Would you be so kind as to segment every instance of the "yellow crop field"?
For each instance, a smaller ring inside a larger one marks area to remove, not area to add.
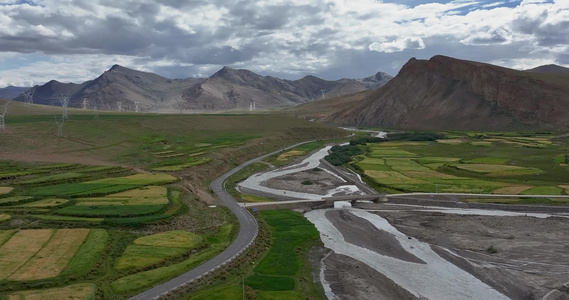
[[[87,183],[100,183],[123,184],[138,184],[142,185],[149,184],[164,184],[174,182],[178,180],[177,178],[171,175],[163,173],[146,173],[144,174],[137,174],[123,177],[113,178],[108,178],[102,179],[86,182]]]
[[[492,144],[492,142],[478,141],[473,142],[469,143],[474,146],[491,146]]]
[[[384,142],[377,144],[381,147],[393,147],[406,146],[410,146],[425,145],[429,143],[425,142],[412,142],[394,141],[390,141],[388,142]]]
[[[560,188],[564,189],[567,194],[569,194],[569,185],[559,185]]]
[[[534,186],[522,185],[518,185],[514,186],[509,186],[501,188],[498,189],[493,192],[496,194],[505,194],[505,195],[509,194],[513,195],[522,193],[524,191],[529,189],[533,187]]]
[[[456,164],[458,165],[453,165],[457,168],[476,172],[485,173],[498,172],[503,171],[514,170],[525,169],[522,167],[508,165],[488,164]]]
[[[135,240],[134,244],[160,247],[181,248],[192,248],[200,244],[203,240],[202,236],[187,231],[175,230],[151,235],[142,237]]]
[[[79,198],[77,205],[89,206],[100,205],[143,205],[168,204],[167,188],[162,186],[149,186],[118,193],[112,194],[102,197]]]
[[[398,172],[392,171],[385,171],[365,170],[365,174],[371,177],[375,180],[380,183],[389,184],[409,184],[426,183],[424,181],[406,176]]]
[[[21,281],[30,280],[34,280],[54,277],[58,275],[67,265],[69,261],[75,254],[89,233],[90,229],[59,229],[41,250],[40,250],[24,265],[11,275],[7,279]]]
[[[402,172],[403,175],[414,178],[424,178],[428,179],[430,178],[449,179],[460,179],[460,177],[443,173],[432,171],[409,171],[405,172]]]
[[[39,300],[54,299],[77,300],[88,300],[93,299],[94,289],[94,285],[89,283],[82,283],[80,284],[76,284],[60,288],[56,288],[37,290],[21,291],[12,293],[8,295],[8,300]]]
[[[8,214],[3,213],[5,214],[0,214],[0,222],[9,220],[12,217]]]
[[[435,142],[442,144],[453,144],[451,145],[457,144],[461,144],[466,142],[465,140],[459,139],[441,139],[443,140],[438,140]]]
[[[363,156],[363,160],[362,160],[357,163],[366,164],[374,164],[385,165],[385,160],[380,158],[373,158],[365,156]]]
[[[162,186],[148,186],[141,188],[127,191],[108,195],[108,197],[161,197],[165,196],[167,192],[167,188]]]
[[[48,229],[35,229],[31,230],[23,230],[18,232],[0,248],[0,280],[6,279],[16,272],[25,264],[46,244],[53,234],[54,230]]]
[[[6,194],[11,192],[14,188],[12,187],[0,187],[0,194]]]
[[[52,207],[60,205],[68,202],[68,200],[64,199],[50,198],[52,199],[45,199],[21,205],[18,205],[18,207]]]
[[[387,147],[383,148],[377,147],[369,147],[373,150],[372,151],[368,156],[375,158],[392,157],[415,157],[418,156],[414,153],[396,148],[392,147]]]
[[[302,151],[296,150],[292,150],[281,154],[277,157],[277,160],[281,161],[288,160],[290,156],[291,157],[296,156],[300,156],[304,154],[306,152]]]

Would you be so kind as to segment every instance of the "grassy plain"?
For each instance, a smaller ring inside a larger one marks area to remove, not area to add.
[[[6,241],[0,241],[1,257],[10,259],[0,259],[0,275],[0,298],[25,293],[32,285],[51,295],[51,288],[63,289],[71,284],[92,283],[95,288],[91,290],[98,298],[119,299],[127,297],[152,284],[184,272],[223,250],[232,237],[233,220],[225,210],[209,208],[198,200],[212,201],[208,186],[210,181],[241,162],[279,148],[303,141],[343,136],[344,132],[325,125],[280,115],[166,115],[100,112],[96,121],[91,112],[69,110],[69,120],[64,124],[63,137],[56,136],[52,115],[60,112],[60,108],[32,105],[28,107],[13,101],[6,116],[6,129],[0,136],[0,215],[12,218],[0,223],[1,235],[6,237]],[[176,255],[150,266],[117,270],[113,267],[131,244],[143,251],[160,247],[133,243],[142,231],[147,235],[171,231],[177,229],[192,230],[205,238],[209,246],[190,256]],[[58,264],[56,256],[35,256],[61,229],[86,227],[92,228],[71,256],[71,246]],[[47,279],[14,281],[4,279],[18,272],[11,271],[34,261],[38,264],[42,259],[58,266],[58,275]],[[21,238],[22,243],[16,243],[21,235],[31,230],[43,231],[42,237],[28,236]],[[171,174],[152,174],[157,169]],[[160,190],[159,196],[149,189]],[[26,244],[23,248],[24,240],[34,241]],[[61,269],[64,259],[68,263]]]

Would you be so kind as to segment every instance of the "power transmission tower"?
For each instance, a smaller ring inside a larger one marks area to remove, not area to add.
[[[11,101],[12,100],[7,100],[0,108],[0,130],[4,131],[5,129],[5,116],[9,105]]]
[[[84,97],[83,102],[82,108],[85,110],[87,110],[87,105],[88,103],[86,97],[85,99]]]
[[[56,136],[61,137],[63,136],[63,127],[65,119],[62,115],[61,119],[58,119],[58,117],[54,115],[53,117],[56,124],[57,130]]]
[[[35,88],[31,88],[23,92],[24,97],[27,105],[28,107],[31,104],[33,104],[33,96],[35,92]]]
[[[175,104],[174,105],[179,109],[179,113],[182,115],[185,104],[185,99],[181,96],[179,95],[174,98],[174,100]]]
[[[95,104],[93,111],[94,111],[94,119],[97,120],[98,120],[98,108]]]
[[[122,102],[118,101],[117,104],[117,111],[120,111],[118,112],[122,111]]]
[[[323,100],[325,96],[325,93],[324,95],[325,90],[321,89],[322,97]]]
[[[134,102],[135,106],[135,112],[139,112],[139,103],[141,102]]]
[[[67,108],[69,103],[70,97],[70,95],[66,93],[62,93],[64,94],[60,94],[59,99],[61,105],[63,109],[62,118],[64,119],[68,119]]]

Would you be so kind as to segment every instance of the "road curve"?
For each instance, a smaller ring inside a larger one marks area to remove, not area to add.
[[[241,207],[233,197],[224,190],[224,183],[227,178],[249,165],[259,161],[267,157],[312,141],[307,141],[286,147],[245,162],[214,180],[210,185],[211,188],[220,200],[234,213],[238,220],[240,227],[237,238],[224,251],[205,263],[183,274],[168,281],[153,287],[146,291],[128,299],[133,300],[138,300],[157,299],[166,294],[205,275],[228,262],[247,248],[255,239],[258,233],[258,225],[255,219],[246,209]]]

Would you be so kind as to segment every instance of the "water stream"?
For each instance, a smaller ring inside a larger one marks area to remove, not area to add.
[[[326,210],[315,210],[305,214],[306,218],[314,224],[320,233],[321,238],[325,246],[335,252],[363,262],[389,278],[402,287],[420,298],[444,300],[469,299],[484,299],[503,300],[510,299],[468,273],[441,257],[432,250],[429,244],[421,242],[415,239],[410,239],[391,225],[382,217],[360,210],[349,210],[354,215],[368,221],[378,229],[393,235],[404,249],[424,261],[426,264],[404,261],[387,255],[383,255],[365,248],[346,242],[342,234],[325,216]]]
[[[266,186],[265,183],[270,179],[282,176],[296,173],[308,170],[312,170],[320,165],[320,160],[324,158],[328,153],[332,146],[326,146],[306,158],[300,163],[274,170],[255,174],[238,184],[239,187],[245,188],[265,193],[268,193],[279,196],[284,196],[299,199],[320,199],[324,197],[329,197],[339,193],[348,194],[360,194],[362,193],[357,186],[348,184],[342,185],[329,190],[328,190],[326,194],[317,194],[301,192],[271,188]],[[334,176],[339,177],[335,173]],[[327,170],[325,171],[331,173],[331,172]]]

